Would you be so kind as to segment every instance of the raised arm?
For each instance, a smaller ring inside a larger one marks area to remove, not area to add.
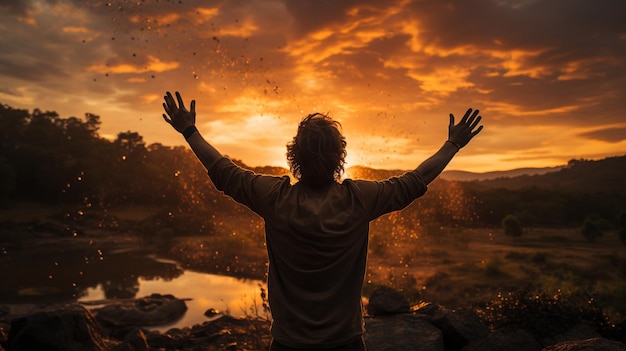
[[[179,92],[175,92],[177,103],[173,97],[169,90],[164,97],[163,107],[166,113],[163,117],[167,123],[171,125],[175,130],[183,134],[195,154],[207,170],[216,161],[222,157],[220,153],[200,135],[195,125],[196,116],[195,107],[195,100],[192,99],[189,112],[185,107],[183,100]]]
[[[417,170],[427,184],[433,181],[444,169],[457,152],[468,143],[476,135],[482,130],[483,126],[477,126],[482,118],[479,114],[479,110],[473,110],[469,108],[461,120],[456,126],[454,123],[454,115],[450,114],[449,134],[448,139],[440,149],[433,155],[421,163],[417,168]]]

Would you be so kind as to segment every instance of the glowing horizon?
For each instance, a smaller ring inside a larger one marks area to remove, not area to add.
[[[222,152],[252,166],[285,166],[285,145],[295,133],[299,119],[312,112],[328,112],[341,123],[348,142],[348,167],[359,165],[380,169],[412,169],[439,148],[446,138],[449,112],[460,118],[468,107],[481,109],[485,130],[446,168],[479,172],[529,167],[552,167],[566,164],[570,159],[595,159],[626,154],[626,71],[622,63],[626,57],[626,27],[622,24],[623,2],[610,0],[600,7],[591,2],[508,0],[450,2],[413,0],[337,2],[254,0],[243,3],[187,0],[174,2],[80,1],[26,0],[1,3],[0,72],[0,102],[16,108],[54,110],[63,117],[80,116],[88,112],[102,116],[101,136],[111,138],[127,130],[139,132],[148,144],[183,145],[185,140],[161,120],[162,93],[179,89],[187,102],[197,99],[198,129]]]

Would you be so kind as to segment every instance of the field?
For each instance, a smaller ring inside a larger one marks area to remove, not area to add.
[[[381,253],[372,252],[370,256],[368,279],[372,284],[386,281],[396,288],[404,289],[410,298],[439,303],[452,308],[483,304],[507,293],[526,289],[531,292],[550,296],[579,294],[597,299],[604,311],[614,319],[623,318],[626,306],[626,248],[615,232],[610,232],[592,243],[586,241],[580,233],[580,228],[526,228],[520,238],[507,237],[501,228],[439,228],[439,234],[416,238],[414,245],[398,245]]]

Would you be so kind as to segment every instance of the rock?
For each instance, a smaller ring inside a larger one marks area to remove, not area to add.
[[[442,331],[446,350],[459,350],[470,343],[478,341],[486,337],[490,332],[489,328],[482,322],[474,310],[461,310],[457,311],[449,310],[437,305],[428,305],[423,308],[418,309],[417,313],[426,315],[430,323],[437,327]]]
[[[626,345],[618,342],[598,337],[584,340],[568,341],[562,342],[555,345],[544,348],[543,351],[626,351]]]
[[[117,345],[109,351],[148,351],[149,349],[148,343],[146,337],[141,329],[134,328],[132,332],[128,333],[121,344]]]
[[[170,295],[165,295],[153,294],[151,296],[139,299],[125,301],[113,304],[94,310],[97,320],[107,326],[121,327],[122,326],[152,326],[168,324],[175,321],[183,316],[187,309],[185,302]]]
[[[206,311],[205,311],[204,315],[207,317],[212,318],[216,316],[221,314],[221,312],[220,311],[213,308],[211,308]]]
[[[554,335],[541,339],[541,343],[545,346],[555,345],[562,342],[569,341],[583,340],[601,337],[601,335],[594,329],[588,325],[584,323],[578,323],[573,326],[564,332],[556,335]]]
[[[405,296],[399,292],[387,286],[379,286],[373,290],[370,296],[367,311],[369,315],[378,316],[387,314],[402,313],[410,312],[410,306]]]
[[[7,342],[7,349],[14,351],[27,350],[54,350],[79,351],[83,350],[92,351],[108,350],[107,341],[102,338],[99,327],[92,313],[81,305],[70,305],[60,309],[39,312],[14,319],[12,323]]]
[[[269,334],[269,325],[267,321],[257,320],[238,319],[228,316],[224,316],[218,319],[188,328],[178,329],[172,329],[163,334],[156,332],[148,332],[146,335],[150,350],[205,350],[209,351],[216,350],[268,350],[271,338]]]
[[[542,347],[534,336],[523,330],[515,329],[498,329],[489,334],[487,337],[479,341],[471,343],[462,350],[464,351],[541,351]]]
[[[366,345],[368,350],[381,351],[444,351],[443,339],[441,331],[428,322],[424,317],[408,313],[406,314],[399,314],[376,317],[369,317],[365,319],[366,328],[365,337]]]

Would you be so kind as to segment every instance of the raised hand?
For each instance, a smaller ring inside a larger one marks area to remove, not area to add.
[[[175,92],[177,101],[175,101],[171,93],[168,91],[164,97],[165,102],[163,103],[163,107],[167,115],[163,113],[163,118],[176,130],[181,133],[188,127],[195,125],[196,114],[195,109],[195,100],[191,100],[190,111],[185,108],[183,100],[179,92]]]
[[[482,118],[479,114],[479,110],[474,110],[469,108],[459,123],[455,126],[454,115],[450,113],[449,135],[448,140],[454,144],[460,149],[469,143],[469,141],[481,131],[484,127],[478,125]]]

